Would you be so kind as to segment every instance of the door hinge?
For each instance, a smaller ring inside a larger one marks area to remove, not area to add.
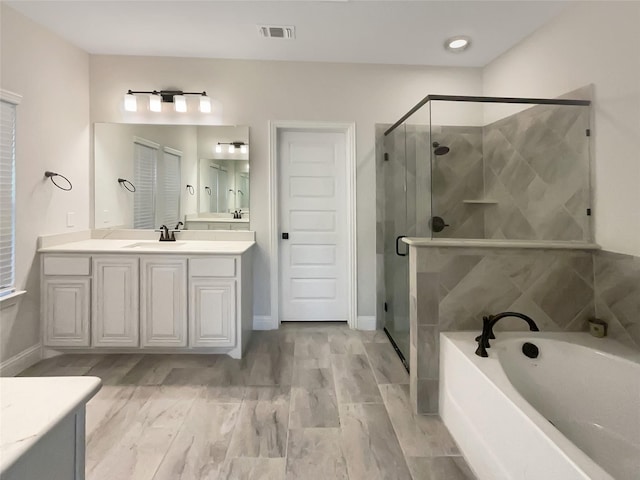
[[[592,213],[591,208],[587,208],[586,212],[587,216],[591,216]]]
[[[388,153],[384,153],[384,161],[388,161],[389,159],[389,155]]]
[[[591,129],[586,129],[586,136],[589,137],[591,136]]]
[[[384,302],[384,311],[387,312],[388,312],[388,306],[387,302]]]

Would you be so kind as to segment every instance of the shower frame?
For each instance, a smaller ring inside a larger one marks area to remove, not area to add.
[[[432,101],[466,102],[475,103],[484,103],[507,104],[571,106],[591,106],[592,102],[590,100],[568,99],[559,98],[555,99],[541,98],[513,97],[470,96],[431,94],[425,97],[412,108],[390,127],[384,131],[384,137],[388,136],[428,103]],[[384,330],[392,345],[408,372],[409,370],[409,364],[402,351],[399,347],[394,338],[385,325]],[[387,304],[385,300],[385,313],[387,310]]]
[[[388,136],[393,131],[427,103],[431,101],[473,102],[478,103],[494,103],[517,104],[548,105],[583,106],[590,106],[592,102],[588,100],[562,99],[550,99],[517,97],[500,97],[443,95],[430,94],[425,97],[402,117],[384,132],[384,136]]]

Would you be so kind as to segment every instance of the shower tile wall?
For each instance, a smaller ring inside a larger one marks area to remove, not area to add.
[[[432,236],[440,238],[484,238],[484,206],[465,204],[463,200],[475,200],[483,198],[484,190],[483,172],[484,168],[483,155],[483,128],[477,127],[432,126],[432,141],[451,148],[448,154],[432,157],[432,183],[433,215],[442,217],[449,226],[439,233],[434,232]],[[425,151],[430,153],[431,149],[428,144]]]
[[[608,323],[608,335],[613,338],[634,348],[640,349],[640,257],[602,251],[594,254],[595,268],[595,292],[596,316]]]
[[[412,403],[417,413],[427,414],[438,413],[439,331],[481,330],[482,316],[512,310],[531,315],[543,331],[581,331],[587,329],[587,319],[595,316],[593,272],[593,257],[591,251],[569,250],[518,249],[485,249],[462,247],[441,248],[425,247],[412,247],[410,255],[410,326],[411,332],[410,355],[410,371]],[[526,324],[516,319],[505,319],[496,326],[496,330],[526,330]]]
[[[485,207],[485,238],[500,239],[523,239],[588,241],[590,237],[590,227],[586,211],[589,206],[589,143],[586,132],[589,127],[589,109],[584,107],[539,105],[483,127],[484,178],[486,198],[498,201],[498,205]]]

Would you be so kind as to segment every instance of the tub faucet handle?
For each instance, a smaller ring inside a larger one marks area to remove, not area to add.
[[[490,346],[488,340],[492,338],[492,340],[496,338],[493,332],[493,331],[492,327],[489,331],[489,333],[488,338],[485,344],[485,348],[489,348]],[[483,330],[484,332],[484,328],[485,322],[490,322],[494,318],[493,314],[488,316],[483,316]],[[479,342],[481,340],[482,334],[476,337],[475,336],[475,341]]]
[[[540,331],[533,319],[524,314],[516,312],[503,312],[496,315],[492,315],[483,317],[483,328],[482,333],[478,341],[478,347],[475,353],[479,356],[484,357],[488,356],[486,349],[490,347],[489,338],[495,338],[493,335],[493,328],[496,323],[503,318],[508,317],[514,317],[522,319],[528,324],[530,331]]]
[[[481,357],[488,357],[487,353],[486,348],[490,347],[487,337],[487,332],[489,321],[486,315],[483,319],[483,326],[482,333],[479,337],[475,337],[478,344],[475,354]]]

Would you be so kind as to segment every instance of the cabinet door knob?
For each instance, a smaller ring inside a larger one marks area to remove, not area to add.
[[[287,240],[289,239],[289,233],[285,232],[283,233],[282,234],[282,239]]]

